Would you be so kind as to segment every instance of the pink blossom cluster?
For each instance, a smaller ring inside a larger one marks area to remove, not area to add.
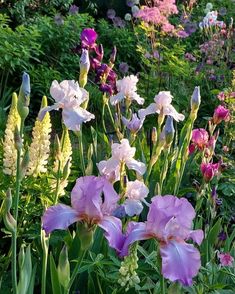
[[[221,101],[225,101],[229,99],[235,99],[235,92],[229,92],[223,91],[225,92],[220,92],[217,96],[217,98]]]
[[[175,0],[155,0],[153,6],[151,7],[147,6],[143,6],[134,16],[141,19],[145,22],[154,24],[161,27],[162,31],[166,33],[172,32],[175,28],[170,22],[169,23],[168,17],[173,14],[177,14],[178,12],[177,6],[175,4]]]

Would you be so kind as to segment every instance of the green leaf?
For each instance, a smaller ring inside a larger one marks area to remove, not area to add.
[[[56,267],[53,256],[54,255],[50,254],[50,272],[51,276],[52,290],[53,294],[62,294],[61,291],[61,287],[59,281],[58,273]]]
[[[210,246],[213,246],[215,243],[218,237],[218,235],[221,229],[221,219],[218,219],[218,220],[212,228],[209,233],[207,238]]]

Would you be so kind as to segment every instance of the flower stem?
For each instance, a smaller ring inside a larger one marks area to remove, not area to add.
[[[79,259],[73,271],[73,273],[70,279],[69,283],[65,292],[67,294],[69,294],[70,290],[70,288],[71,288],[78,273],[80,267],[83,261],[84,257],[86,253],[86,250],[82,251],[81,251],[78,258]]]
[[[77,132],[78,139],[79,143],[79,152],[80,162],[82,170],[82,173],[84,177],[85,175],[85,168],[84,157],[83,146],[82,133],[82,129],[79,129],[81,130]]]
[[[160,281],[161,289],[161,294],[165,294],[166,293],[165,290],[165,280],[162,274]]]
[[[18,211],[20,192],[20,187],[21,183],[20,174],[21,170],[20,172],[22,146],[21,145],[17,147],[17,156],[16,185],[16,190],[14,200],[14,207],[13,214],[16,224],[16,228],[15,232],[12,233],[12,276],[13,294],[15,294],[18,292],[17,289],[17,229]],[[22,141],[23,134],[24,122],[22,119],[20,127],[20,138]]]

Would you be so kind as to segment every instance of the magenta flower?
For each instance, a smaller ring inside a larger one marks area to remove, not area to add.
[[[42,218],[42,226],[46,233],[48,234],[57,229],[67,229],[69,225],[75,222],[81,221],[85,221],[89,226],[93,226],[95,224],[100,224],[109,215],[111,219],[115,217],[110,216],[114,210],[116,209],[119,198],[111,183],[103,177],[87,176],[76,179],[76,183],[71,193],[71,207],[63,204],[59,204],[54,206],[49,207],[45,212]]]
[[[83,30],[80,37],[81,37],[82,47],[83,48],[87,49],[91,49],[95,48],[96,44],[95,43],[97,38],[97,34],[94,29],[88,28],[87,28]]]
[[[222,122],[223,121],[228,121],[230,117],[230,114],[229,109],[228,109],[221,105],[220,105],[215,109],[213,117],[213,122],[214,124],[218,124]]]
[[[221,265],[223,266],[227,266],[231,267],[233,266],[234,258],[229,254],[231,253],[219,253],[218,255],[220,262]]]
[[[211,181],[213,178],[213,177],[217,175],[219,170],[220,164],[221,163],[212,164],[214,163],[202,163],[201,166],[201,170],[204,180],[207,182]]]
[[[194,129],[192,132],[192,136],[191,140],[194,146],[196,146],[199,150],[203,150],[206,146],[208,142],[209,138],[209,134],[208,133],[205,129],[201,128],[197,129]]]
[[[202,230],[191,230],[192,221],[195,216],[195,210],[186,198],[180,198],[170,195],[163,196],[157,196],[153,198],[147,218],[146,223],[131,223],[128,227],[126,234],[122,234],[122,228],[117,226],[116,221],[111,227],[105,226],[106,234],[105,235],[111,247],[115,248],[120,256],[124,256],[128,255],[128,247],[136,241],[154,238],[159,241],[160,249],[160,254],[162,258],[162,272],[163,276],[173,282],[178,281],[186,286],[192,285],[192,278],[197,275],[199,269],[201,264],[199,251],[191,244],[185,243],[186,240],[191,239],[200,245],[203,238],[203,234]]]

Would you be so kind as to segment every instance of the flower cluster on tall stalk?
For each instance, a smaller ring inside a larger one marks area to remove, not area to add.
[[[27,175],[32,175],[35,177],[39,174],[47,172],[47,165],[50,152],[50,138],[51,126],[50,117],[49,113],[46,113],[46,114],[42,121],[41,121],[37,118],[32,134],[33,139],[29,148],[29,155],[30,161],[28,166]],[[43,108],[47,106],[47,98],[45,95],[42,99],[41,108]]]
[[[4,152],[3,157],[3,172],[8,175],[11,175],[16,176],[17,149],[15,145],[15,129],[20,129],[20,125],[21,119],[17,109],[17,104],[18,98],[16,93],[15,92],[12,96],[12,101],[10,110],[6,126],[3,147]]]

